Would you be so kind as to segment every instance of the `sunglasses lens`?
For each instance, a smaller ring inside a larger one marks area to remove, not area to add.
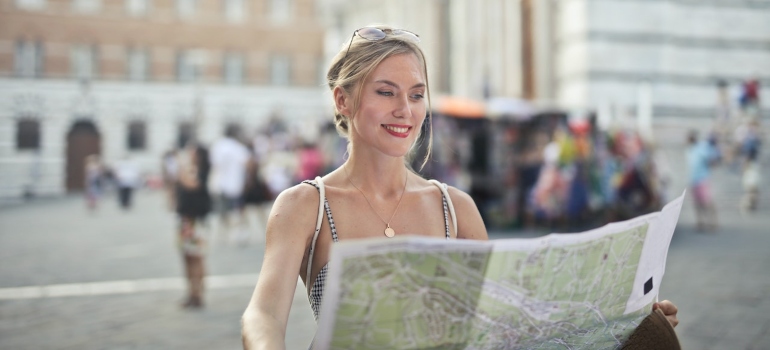
[[[386,35],[386,33],[379,29],[378,28],[366,27],[367,28],[362,28],[357,31],[358,35],[363,38],[365,39],[374,41],[383,39]]]

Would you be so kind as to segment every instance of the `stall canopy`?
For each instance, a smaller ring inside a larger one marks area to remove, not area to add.
[[[436,105],[434,106],[434,110],[440,114],[458,118],[467,118],[471,119],[482,118],[486,116],[486,108],[484,102],[468,98],[455,96],[443,96],[438,98]]]
[[[535,106],[530,102],[524,99],[505,97],[496,97],[488,100],[486,106],[487,115],[492,119],[508,119],[520,121],[530,120],[537,112]]]
[[[538,109],[530,102],[524,99],[509,97],[495,97],[486,101],[476,100],[471,98],[456,96],[439,96],[434,106],[434,112],[451,117],[469,119],[487,118],[492,119],[501,119],[517,121],[525,121],[530,119],[538,113]]]

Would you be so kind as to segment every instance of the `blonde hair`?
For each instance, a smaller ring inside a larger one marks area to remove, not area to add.
[[[354,36],[344,44],[341,51],[334,57],[326,76],[328,86],[333,92],[336,87],[340,87],[350,96],[354,96],[352,110],[357,111],[361,95],[362,82],[366,80],[371,72],[384,60],[392,56],[404,54],[412,54],[416,56],[421,64],[426,86],[426,95],[428,100],[427,115],[428,130],[428,147],[420,168],[424,167],[431,154],[433,134],[432,127],[432,117],[427,69],[427,65],[423,51],[414,39],[406,35],[390,34],[393,28],[383,25],[372,26],[390,33],[380,40],[372,41]],[[342,115],[335,107],[334,116],[334,123],[339,134],[349,140],[350,116]],[[414,149],[422,135],[422,125],[420,125],[419,134],[411,148],[407,160],[408,164],[414,155]]]

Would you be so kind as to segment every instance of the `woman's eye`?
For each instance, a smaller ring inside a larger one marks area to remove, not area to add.
[[[378,94],[384,96],[393,96],[393,93],[389,91],[378,91]]]
[[[422,94],[413,94],[412,97],[413,99],[418,100],[423,98],[425,96]]]

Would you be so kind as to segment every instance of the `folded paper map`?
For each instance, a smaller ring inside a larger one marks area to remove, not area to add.
[[[618,349],[651,310],[657,296],[664,272],[667,253],[684,198],[683,194],[668,204],[660,211],[581,233],[555,234],[530,239],[501,239],[489,241],[447,240],[415,236],[346,241],[333,244],[329,269],[314,349]]]

